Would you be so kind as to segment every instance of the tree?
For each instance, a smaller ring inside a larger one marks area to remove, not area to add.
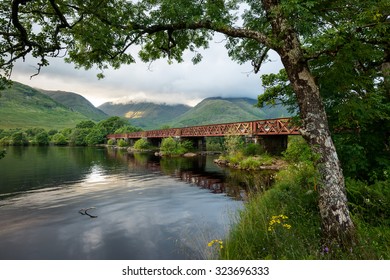
[[[76,128],[81,129],[89,129],[94,127],[95,125],[96,124],[92,121],[90,120],[86,120],[88,121],[82,121],[76,125]]]
[[[69,138],[69,141],[71,145],[79,146],[83,146],[87,145],[87,137],[89,134],[93,129],[87,128],[77,128],[77,125],[76,128],[72,130],[72,133]]]
[[[113,116],[105,120],[103,120],[98,123],[96,128],[102,131],[105,135],[114,133],[119,129],[123,127],[127,127],[129,124],[127,120],[123,118],[121,118],[117,116]]]
[[[11,138],[12,142],[12,145],[18,146],[22,146],[30,144],[29,143],[26,133],[25,133],[21,131],[20,132],[16,132],[12,134]]]
[[[106,130],[103,129],[97,126],[90,130],[90,132],[86,135],[85,140],[87,145],[95,145],[104,143],[106,139],[107,134]]]
[[[113,0],[96,1],[14,0],[10,2],[3,1],[0,5],[1,11],[0,22],[5,28],[1,31],[0,52],[0,64],[5,76],[9,75],[16,60],[23,58],[29,53],[40,59],[37,74],[43,66],[49,65],[46,57],[67,55],[66,60],[86,69],[96,66],[103,70],[108,67],[118,68],[122,64],[134,63],[135,59],[130,51],[133,45],[141,45],[139,55],[143,61],[151,61],[161,58],[182,62],[184,50],[194,51],[193,63],[199,62],[202,57],[198,51],[201,47],[206,48],[214,32],[226,34],[226,46],[231,57],[241,63],[251,60],[256,72],[267,58],[268,50],[274,50],[279,54],[299,108],[302,135],[314,151],[319,154],[318,167],[321,173],[322,183],[319,193],[319,205],[324,236],[324,246],[339,245],[349,248],[354,235],[354,228],[347,206],[343,174],[329,128],[323,97],[314,72],[326,69],[328,60],[322,58],[331,58],[345,43],[332,40],[340,36],[331,36],[331,32],[361,34],[357,39],[376,46],[378,50],[371,61],[382,62],[379,71],[382,78],[378,83],[385,83],[388,94],[390,68],[388,38],[389,4],[387,0],[348,1],[312,0],[308,1],[266,0],[227,1],[217,0],[151,0],[137,1]],[[346,59],[344,65],[350,65]]]
[[[116,132],[113,133],[117,134],[128,133],[141,131],[141,129],[130,125],[128,124],[126,125],[121,127],[114,131]]]
[[[35,143],[38,145],[49,145],[49,134],[45,131],[43,131],[35,135],[34,142]]]
[[[383,178],[390,165],[390,150],[389,145],[390,115],[389,66],[389,46],[388,17],[389,5],[388,1],[356,1],[353,6],[338,0],[337,3],[328,3],[327,7],[321,17],[329,20],[329,13],[333,13],[331,18],[333,23],[319,29],[315,26],[307,31],[315,36],[306,36],[305,49],[305,56],[308,60],[312,72],[320,89],[321,95],[328,118],[329,124],[344,171],[345,175],[367,180],[374,180]],[[259,105],[282,103],[290,107],[291,111],[297,111],[297,101],[285,70],[283,69],[277,74],[264,75],[262,79],[266,89],[265,94],[259,97]]]
[[[56,145],[67,145],[68,143],[68,142],[65,136],[61,133],[56,133],[56,134],[52,136],[52,142]]]

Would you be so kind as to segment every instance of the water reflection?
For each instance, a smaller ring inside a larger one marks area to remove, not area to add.
[[[223,238],[228,230],[232,217],[242,206],[242,201],[252,189],[268,188],[272,175],[264,175],[267,179],[261,183],[249,176],[242,176],[214,165],[210,157],[162,159],[150,154],[138,154],[130,155],[123,151],[88,148],[51,147],[47,150],[36,147],[8,151],[6,158],[0,161],[0,248],[0,259],[200,259],[209,257],[207,244],[210,240]],[[92,219],[80,214],[79,209],[96,206],[92,214],[99,217]]]
[[[196,185],[201,188],[210,190],[213,193],[222,193],[236,200],[247,200],[250,192],[263,192],[271,187],[274,181],[274,177],[275,171],[246,171],[223,168],[213,163],[215,156],[199,156],[192,158],[177,157],[169,158],[163,158],[157,157],[150,153],[140,153],[128,154],[122,150],[111,149],[108,153],[109,157],[119,158],[131,168],[137,168],[146,169],[152,172],[159,172],[173,177],[184,182]]]

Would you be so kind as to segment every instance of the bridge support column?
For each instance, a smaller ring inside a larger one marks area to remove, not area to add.
[[[162,138],[146,138],[146,139],[151,145],[155,147],[159,147],[161,146]]]
[[[288,140],[288,136],[286,135],[268,135],[260,138],[255,141],[255,142],[259,143],[263,146],[265,151],[273,155],[281,155],[281,153],[287,149]]]
[[[192,137],[184,138],[184,137],[180,139],[183,140],[187,140],[192,142],[193,148],[199,151],[206,151],[206,137]]]

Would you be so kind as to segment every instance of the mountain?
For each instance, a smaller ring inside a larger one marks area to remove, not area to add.
[[[270,107],[266,107],[261,109],[253,106],[258,103],[256,99],[244,98],[227,98],[215,97],[205,99],[190,110],[174,120],[169,124],[173,127],[178,127],[200,125],[219,123],[224,123],[244,121],[263,119],[269,119],[290,116],[285,108],[278,106],[272,108]]]
[[[175,105],[159,104],[148,102],[133,102],[125,104],[105,103],[98,107],[100,109],[108,115],[125,117],[129,119],[132,125],[143,128],[144,130],[157,129],[165,125],[172,127],[179,127],[219,123],[223,123],[244,121],[284,117],[289,115],[285,108],[276,106],[272,108],[266,107],[261,109],[253,106],[258,103],[256,99],[244,98],[228,98],[214,97],[205,99],[194,107],[190,107],[185,105]]]
[[[71,92],[59,91],[55,91],[39,90],[43,93],[47,95],[58,102],[71,109],[82,114],[88,118],[95,121],[99,121],[108,118],[108,115],[96,107],[81,95]]]
[[[186,112],[191,109],[191,107],[183,104],[175,105],[162,104],[158,104],[150,102],[132,102],[124,104],[117,103],[107,102],[98,107],[102,111],[111,116],[118,116],[127,118],[133,126],[139,127],[145,130],[153,129],[157,129],[166,124],[171,122],[174,119],[180,116]]]
[[[55,100],[35,89],[17,82],[13,82],[13,84],[10,88],[0,91],[0,128],[25,128],[40,127],[48,129],[59,129],[69,127],[74,127],[77,123],[90,119],[78,112],[73,111]]]

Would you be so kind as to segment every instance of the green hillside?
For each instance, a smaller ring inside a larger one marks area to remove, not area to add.
[[[219,123],[223,123],[275,118],[289,116],[285,108],[281,107],[272,108],[268,107],[260,109],[254,106],[257,102],[257,99],[243,98],[224,98],[217,97],[205,99],[198,104],[194,108],[184,105],[176,105],[158,104],[147,102],[133,102],[126,104],[105,103],[98,107],[108,115],[125,117],[130,120],[130,123],[135,126],[140,127],[146,130],[160,128],[164,125],[168,125],[171,127],[179,127]]]
[[[108,115],[96,107],[81,95],[72,92],[56,91],[39,90],[43,93],[47,95],[58,102],[71,109],[82,114],[90,119],[95,121],[99,121],[108,118]]]
[[[218,123],[224,123],[264,119],[284,117],[289,115],[285,109],[280,107],[272,108],[268,107],[260,109],[254,106],[258,101],[254,99],[244,98],[207,98],[190,110],[171,122],[171,126],[176,127],[199,125]]]
[[[109,102],[97,107],[107,114],[111,116],[118,116],[127,118],[133,126],[139,127],[145,130],[152,129],[157,129],[166,124],[170,122],[174,119],[191,109],[191,107],[182,104],[176,105],[159,104],[148,102],[133,102],[125,104],[117,104]]]
[[[0,128],[6,129],[13,128],[26,128],[39,127],[47,129],[59,129],[69,127],[74,127],[77,123],[90,119],[85,116],[77,112],[71,110],[39,91],[25,85],[15,82],[14,82],[12,87],[1,91],[0,104]]]

